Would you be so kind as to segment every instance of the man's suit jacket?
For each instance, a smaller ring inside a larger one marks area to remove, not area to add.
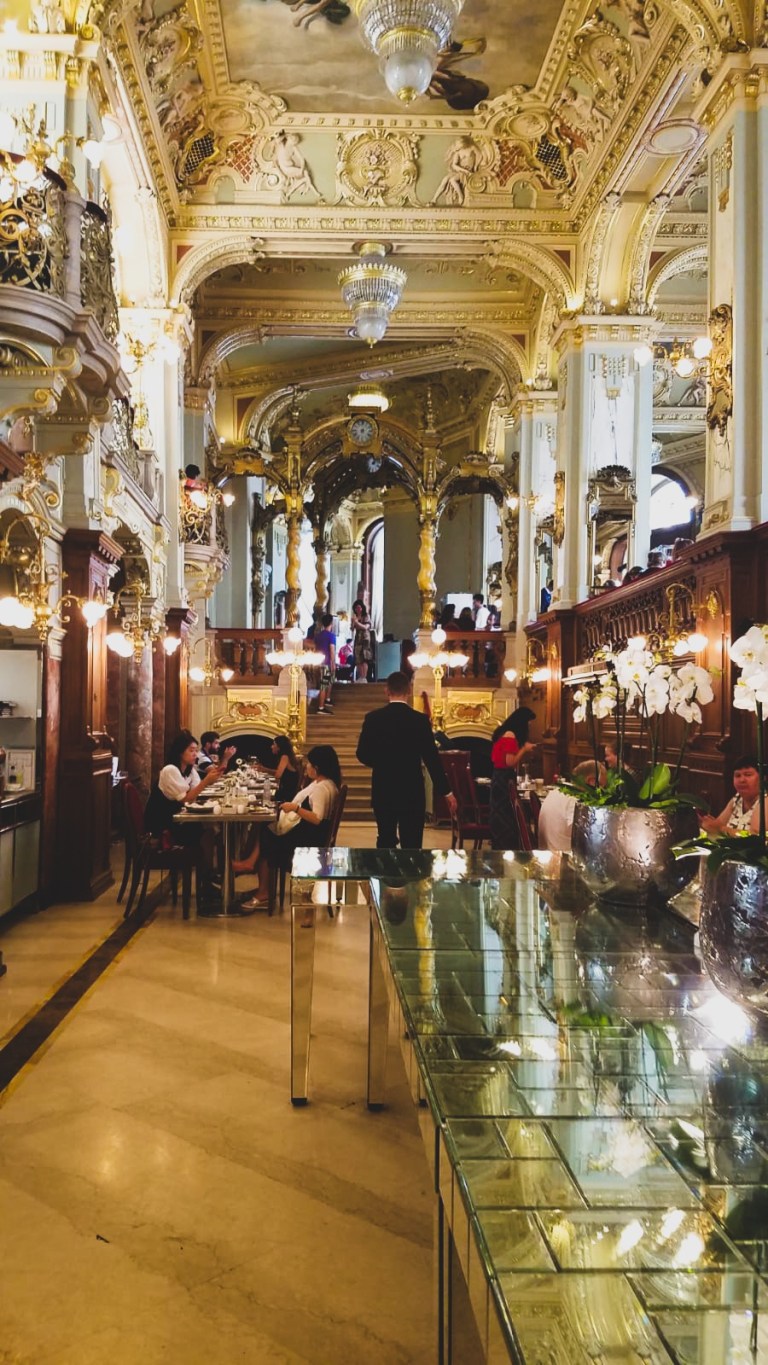
[[[357,761],[372,769],[372,803],[374,807],[390,806],[423,807],[425,798],[422,762],[430,774],[436,795],[446,795],[450,787],[442,767],[430,724],[425,715],[400,702],[392,702],[370,713],[365,717],[357,748]]]

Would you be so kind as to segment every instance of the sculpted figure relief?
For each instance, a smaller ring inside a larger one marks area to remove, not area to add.
[[[285,202],[294,194],[304,195],[313,194],[320,196],[312,180],[305,158],[299,148],[299,136],[295,133],[280,132],[273,142],[272,165],[279,178],[279,185]]]
[[[463,206],[466,201],[468,184],[472,175],[479,171],[483,160],[481,151],[469,136],[462,136],[450,146],[447,155],[448,172],[441,182],[435,194],[433,201],[435,205],[442,203],[448,206]]]
[[[44,34],[60,34],[65,33],[67,29],[66,20],[60,6],[61,0],[41,0],[32,4],[28,23],[29,31]]]

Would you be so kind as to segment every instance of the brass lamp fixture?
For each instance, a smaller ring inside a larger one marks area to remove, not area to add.
[[[381,61],[384,80],[389,91],[403,103],[408,104],[428,90],[437,65],[439,54],[448,48],[453,30],[463,7],[464,0],[353,0],[364,40]]]
[[[721,606],[716,590],[711,590],[703,603],[697,603],[693,590],[686,583],[674,582],[665,588],[666,608],[659,616],[658,629],[647,634],[631,637],[627,642],[628,646],[647,647],[663,659],[701,653],[707,647],[707,637],[697,626],[697,619],[707,614],[713,620]]]
[[[434,651],[417,652],[411,655],[409,662],[414,669],[429,667],[433,670],[434,684],[434,692],[432,708],[432,726],[434,730],[441,730],[444,723],[444,706],[442,696],[442,685],[444,677],[449,676],[452,668],[464,669],[469,661],[468,656],[460,652],[448,651],[443,649],[447,639],[447,633],[439,626],[431,634],[432,643],[437,647]]]
[[[303,635],[300,627],[292,626],[286,633],[288,648],[269,652],[266,657],[267,664],[280,669],[288,668],[290,684],[287,727],[287,734],[292,743],[296,744],[300,742],[302,737],[300,695],[300,681],[302,670],[306,668],[323,666],[326,657],[319,651],[308,650],[303,647]]]
[[[197,641],[192,652],[194,654],[202,643],[204,647],[204,659],[203,664],[194,664],[188,669],[188,674],[191,681],[210,687],[216,682],[228,683],[234,676],[234,670],[226,665],[220,665],[215,661],[213,651],[213,642],[209,636],[205,636]]]
[[[348,395],[347,401],[349,409],[353,411],[362,410],[366,412],[377,411],[382,414],[387,411],[390,406],[390,400],[380,387],[374,383],[361,383],[358,388]]]
[[[44,519],[31,512],[24,516],[20,514],[12,517],[7,524],[0,540],[0,625],[17,630],[36,629],[41,640],[47,639],[55,617],[59,616],[62,626],[70,622],[65,607],[72,605],[79,608],[88,628],[92,629],[107,613],[109,601],[102,598],[81,597],[71,593],[60,594],[55,602],[51,602],[51,591],[56,574],[45,563],[44,540],[51,528]],[[26,534],[13,537],[14,528],[19,528]]]
[[[150,641],[159,637],[162,629],[157,622],[145,620],[144,600],[149,597],[147,580],[140,572],[129,576],[125,584],[114,595],[111,607],[115,622],[106,637],[107,647],[119,656],[125,658],[133,658],[138,662]]]
[[[707,375],[709,371],[709,357],[712,350],[713,342],[709,336],[702,335],[689,342],[674,339],[669,347],[661,343],[644,343],[633,350],[635,362],[642,368],[656,359],[668,361],[680,378],[690,378],[696,375]]]
[[[533,686],[548,683],[550,676],[550,670],[547,664],[545,643],[534,636],[527,639],[525,669],[521,686]]]
[[[340,272],[338,279],[343,301],[353,315],[356,335],[370,346],[375,345],[386,333],[391,315],[399,304],[407,281],[407,274],[403,269],[387,262],[386,257],[391,248],[380,242],[361,242],[354,249],[360,260]]]

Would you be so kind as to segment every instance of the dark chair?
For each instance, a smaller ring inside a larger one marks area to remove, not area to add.
[[[455,750],[441,752],[441,761],[457,801],[456,815],[452,817],[452,847],[464,848],[464,840],[471,841],[474,849],[479,849],[484,841],[490,839],[490,827],[486,813],[481,808],[471,768],[471,757],[468,751]]]
[[[283,914],[284,908],[287,874],[289,869],[285,867],[270,867],[269,888],[269,905],[268,912],[269,916],[273,916],[276,900],[279,905],[279,911]],[[325,847],[330,848],[335,847],[348,793],[348,785],[343,783],[339,790],[331,817],[328,839]],[[330,904],[327,910],[332,918],[333,912]]]
[[[143,814],[143,805],[138,791],[132,782],[125,780],[122,784],[122,821],[124,840],[124,865],[123,876],[117,899],[119,904],[122,900],[138,859],[144,833]]]
[[[177,881],[179,872],[182,878],[182,899],[183,917],[188,920],[190,911],[192,870],[196,863],[197,849],[186,845],[163,846],[163,842],[145,831],[142,805],[137,791],[129,782],[125,787],[131,787],[135,797],[126,797],[126,841],[130,837],[136,848],[130,891],[123,918],[128,918],[132,911],[140,880],[141,888],[136,906],[137,911],[141,910],[146,894],[151,870],[170,871],[172,901],[175,907],[177,900]]]
[[[539,847],[538,831],[539,819],[541,808],[541,802],[539,797],[535,791],[531,790],[528,799],[530,814],[530,820],[533,843],[534,847]]]
[[[510,781],[510,803],[514,812],[519,831],[521,850],[529,852],[533,851],[531,832],[523,804],[518,796],[514,782]]]

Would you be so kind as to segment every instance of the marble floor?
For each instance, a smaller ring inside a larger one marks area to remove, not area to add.
[[[364,1104],[367,925],[365,912],[350,908],[318,927],[311,1104],[297,1111],[288,1103],[290,917],[183,921],[168,900],[133,938],[10,1087],[0,1112],[0,1276],[3,1304],[0,1363],[69,1365],[222,1362],[407,1365],[432,1359],[432,1205],[426,1161],[396,1048],[391,1047],[388,1108],[371,1115]],[[73,968],[121,912],[109,895],[91,907],[56,907],[0,934],[9,969],[0,990],[12,985],[23,1014],[31,1008],[35,960],[40,1001],[66,970],[67,941]],[[371,844],[370,828],[349,824],[338,842]],[[446,834],[437,830],[428,842],[444,847]]]

